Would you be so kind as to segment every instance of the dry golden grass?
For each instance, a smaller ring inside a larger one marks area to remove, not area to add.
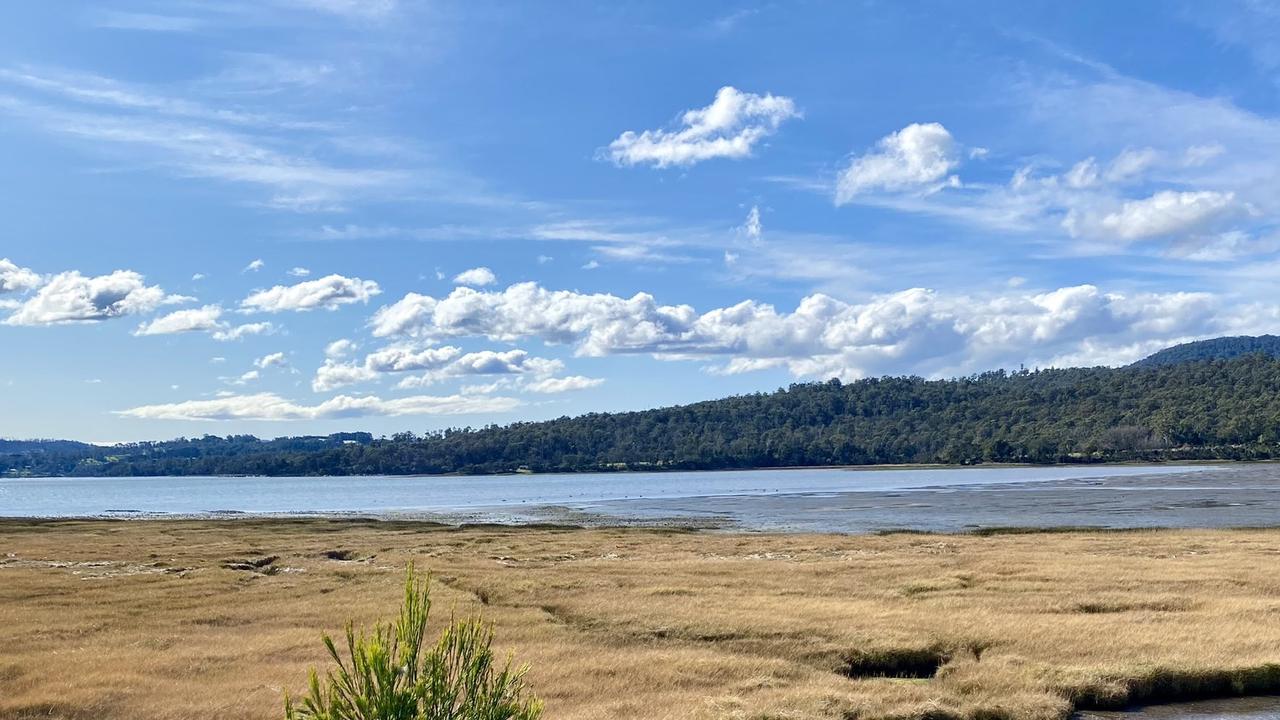
[[[851,536],[737,534],[487,527],[458,529],[409,522],[244,521],[0,522],[0,718],[80,718],[141,720],[280,718],[284,688],[302,689],[307,668],[324,660],[318,634],[393,613],[399,601],[403,569],[410,559],[433,572],[437,616],[479,613],[496,623],[499,644],[533,666],[530,681],[547,703],[547,718],[974,718],[1062,719],[1074,704],[1120,703],[1132,697],[1280,689],[1280,531],[1171,531],[960,536],[923,535]],[[925,672],[944,662],[934,679],[851,677],[841,673]]]

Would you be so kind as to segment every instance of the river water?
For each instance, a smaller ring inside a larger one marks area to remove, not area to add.
[[[1280,525],[1280,464],[1224,464],[1214,465],[1003,467],[920,469],[804,469],[700,472],[477,476],[52,478],[0,479],[0,517],[183,517],[239,514],[410,517],[450,521],[545,522],[706,526],[740,530],[865,532],[889,529],[956,531],[998,526],[1211,527]]]
[[[1280,697],[1268,696],[1225,699],[1149,706],[1121,712],[1082,712],[1077,715],[1078,720],[1280,720]]]

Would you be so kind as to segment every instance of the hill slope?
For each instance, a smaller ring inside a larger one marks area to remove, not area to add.
[[[1176,345],[1157,352],[1135,363],[1138,367],[1152,367],[1206,360],[1226,360],[1256,353],[1260,353],[1272,357],[1280,357],[1280,337],[1269,335],[1247,336],[1224,337]]]
[[[632,469],[705,469],[837,464],[1019,462],[1084,462],[1133,459],[1260,458],[1280,456],[1280,360],[1254,354],[1231,360],[1214,360],[1148,367],[1065,369],[1010,374],[995,372],[959,379],[934,381],[908,377],[800,384],[780,390],[654,410],[578,417],[375,439],[360,433],[263,441],[251,436],[215,437],[34,453],[0,453],[0,474],[164,475],[225,474],[277,475],[463,473]]]

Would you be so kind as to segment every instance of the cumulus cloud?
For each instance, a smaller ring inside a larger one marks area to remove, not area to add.
[[[316,374],[311,383],[312,390],[316,392],[328,392],[338,388],[354,384],[375,380],[379,377],[378,373],[362,365],[337,361],[328,357],[317,370]]]
[[[451,346],[419,348],[402,345],[392,345],[366,355],[362,363],[342,362],[336,357],[328,357],[317,371],[312,383],[312,389],[317,392],[325,392],[356,383],[378,380],[383,374],[438,369],[462,354],[461,349]]]
[[[387,375],[414,372],[423,374],[403,379],[397,386],[402,389],[424,387],[451,378],[482,375],[528,375],[540,378],[547,377],[563,369],[563,363],[558,360],[534,357],[519,349],[500,351],[485,350],[465,353],[456,346],[438,346],[418,347],[400,344],[385,347],[366,355],[362,362],[343,362],[336,358],[328,358],[317,371],[312,383],[313,390],[320,392],[330,391],[347,385],[378,380]]]
[[[838,177],[836,192],[836,204],[846,204],[861,194],[874,191],[898,191],[920,189],[943,181],[959,163],[955,142],[947,129],[939,123],[914,123],[883,138],[877,143],[876,150],[856,158],[850,164]]]
[[[255,259],[248,264],[241,272],[256,272],[262,269],[266,265],[262,259]]]
[[[579,356],[645,353],[672,360],[722,359],[717,372],[734,373],[784,366],[795,376],[853,378],[888,372],[915,372],[927,375],[958,373],[1057,357],[1063,353],[1083,351],[1087,339],[1095,348],[1125,346],[1146,340],[1218,334],[1240,328],[1246,311],[1233,312],[1218,296],[1202,293],[1116,293],[1087,284],[1043,292],[1012,288],[989,294],[956,294],[916,288],[849,303],[821,294],[807,296],[789,313],[752,300],[700,313],[685,305],[663,305],[644,292],[631,297],[548,290],[533,283],[521,283],[497,292],[458,288],[442,299],[412,293],[375,313],[371,329],[375,336],[433,342],[449,338],[478,337],[505,342],[534,339],[550,344],[571,345]]]
[[[507,412],[520,406],[520,401],[511,397],[450,395],[446,396],[417,395],[386,400],[375,396],[355,397],[340,395],[315,405],[298,404],[273,393],[257,393],[246,395],[228,395],[211,399],[141,406],[116,412],[120,416],[141,419],[221,421],[232,420],[251,420],[274,421],[340,419],[374,416],[439,415],[483,414]]]
[[[1110,213],[1101,218],[1100,224],[1103,229],[1124,240],[1135,240],[1184,233],[1200,229],[1211,221],[1239,209],[1236,202],[1234,193],[1207,191],[1189,192],[1161,191],[1146,199],[1127,201],[1118,211]]]
[[[208,332],[224,329],[227,324],[221,321],[223,310],[219,305],[208,305],[198,308],[179,310],[141,324],[134,330],[134,335],[142,336],[175,334],[190,332]]]
[[[269,289],[254,292],[242,301],[241,310],[274,313],[289,311],[309,311],[319,308],[334,310],[340,306],[359,302],[367,303],[370,298],[379,294],[381,290],[376,282],[346,277],[335,273],[319,279],[301,282],[291,286],[275,286]]]
[[[176,311],[140,324],[133,334],[137,336],[150,336],[176,334],[194,332],[207,332],[214,340],[226,342],[241,339],[245,336],[271,334],[277,330],[273,323],[265,322],[234,325],[222,319],[225,311],[221,306],[215,304],[201,307]]]
[[[533,357],[523,350],[514,349],[505,351],[495,351],[487,350],[468,353],[440,367],[417,376],[406,378],[397,384],[398,389],[424,387],[449,378],[488,375],[529,375],[539,378],[545,378],[563,369],[563,363],[558,360]]]
[[[260,376],[260,372],[257,370],[250,370],[237,377],[231,378],[223,378],[227,383],[234,385],[244,385],[250,382],[258,380]]]
[[[273,323],[267,322],[257,322],[231,326],[226,326],[222,329],[214,331],[210,336],[215,340],[225,342],[239,340],[249,336],[274,334],[277,329]]]
[[[453,282],[458,285],[462,285],[479,287],[494,284],[497,280],[496,276],[488,267],[477,267],[462,272],[458,274],[453,278]]]
[[[312,273],[308,268],[302,267],[295,267],[290,269],[287,274],[293,277],[306,277]]]
[[[342,338],[331,342],[325,348],[324,352],[326,357],[332,359],[338,359],[346,356],[352,353],[357,347],[356,343],[349,339]]]
[[[7,258],[0,258],[0,294],[15,292],[25,292],[35,289],[41,284],[42,280],[40,276],[32,270],[18,266]]]
[[[167,294],[159,287],[146,285],[143,276],[133,271],[119,270],[107,275],[87,277],[76,271],[63,272],[54,276],[33,295],[19,306],[4,322],[10,325],[43,325],[99,321],[111,318],[150,312],[165,304],[189,301],[187,297]]]
[[[660,168],[692,165],[705,160],[717,158],[741,158],[750,156],[756,144],[776,131],[784,121],[801,116],[793,100],[787,97],[743,92],[727,85],[718,91],[712,104],[682,113],[680,129],[625,131],[607,147],[607,156],[620,167],[647,163]]]
[[[267,369],[273,367],[285,367],[288,363],[285,353],[281,351],[268,354],[254,360],[254,367],[261,369]]]

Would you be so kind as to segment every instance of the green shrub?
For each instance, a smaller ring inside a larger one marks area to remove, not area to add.
[[[286,696],[286,720],[536,720],[542,715],[542,703],[527,692],[523,677],[528,667],[512,668],[509,660],[499,668],[492,649],[493,630],[477,620],[451,621],[432,648],[424,645],[431,605],[428,580],[418,580],[410,564],[405,585],[404,601],[396,624],[377,623],[372,632],[357,635],[350,622],[346,629],[347,659],[343,659],[330,636],[322,638],[336,666],[322,681],[315,669],[310,672],[309,691],[300,701]]]

